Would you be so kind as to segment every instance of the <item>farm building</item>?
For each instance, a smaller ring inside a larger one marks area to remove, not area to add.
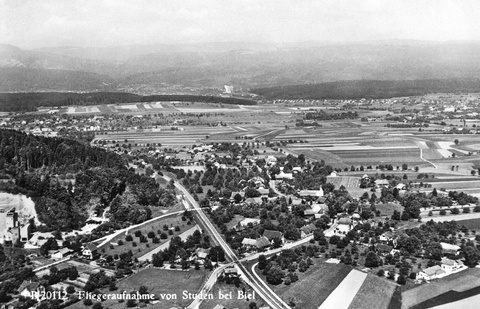
[[[458,270],[460,270],[466,268],[461,260],[452,260],[444,257],[441,261],[442,265],[441,266],[442,270],[444,270],[447,275]]]
[[[298,193],[300,197],[323,197],[324,193],[323,189],[320,186],[319,190],[300,190]]]
[[[443,277],[447,274],[446,273],[439,265],[435,265],[435,266],[430,267],[421,272],[420,271],[417,275],[417,278],[427,280],[431,280]]]
[[[65,247],[65,248],[60,249],[55,251],[51,253],[51,258],[56,259],[61,259],[65,257],[70,254],[70,253],[74,251],[70,249]]]
[[[261,219],[247,218],[246,218],[241,221],[235,226],[235,230],[242,230],[248,227],[250,223],[253,226],[260,224]]]
[[[352,227],[352,221],[350,218],[346,217],[338,219],[338,223],[337,230],[342,233],[346,233],[350,231]]]
[[[442,253],[446,254],[450,254],[455,255],[459,253],[460,247],[456,245],[448,244],[449,243],[440,242],[440,244],[442,247]]]
[[[272,242],[274,238],[279,238],[282,242],[283,244],[284,240],[283,233],[279,231],[269,230],[265,230],[263,234],[263,236],[267,238],[270,242]]]
[[[197,248],[195,252],[196,257],[201,260],[205,260],[209,254],[210,253],[210,249],[198,248]]]
[[[375,185],[378,187],[388,187],[389,185],[389,181],[386,179],[379,179],[375,180]]]
[[[393,247],[389,245],[383,244],[378,244],[376,247],[377,252],[383,255],[384,254],[388,254],[392,251]]]
[[[262,195],[268,195],[269,193],[269,189],[262,187],[261,187],[256,190]]]
[[[309,224],[304,226],[301,228],[301,237],[303,238],[308,236],[312,234],[316,230],[316,226],[313,224]]]
[[[278,179],[293,179],[293,174],[291,173],[284,173],[282,170],[280,173],[275,175],[275,178]]]
[[[268,247],[271,245],[270,241],[265,237],[263,236],[256,239],[246,238],[245,237],[242,241],[242,244],[245,248],[250,249],[259,249],[263,248]]]

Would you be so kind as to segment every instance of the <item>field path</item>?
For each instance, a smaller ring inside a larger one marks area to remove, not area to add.
[[[420,159],[421,159],[426,162],[431,164],[431,166],[432,164],[434,168],[438,168],[437,167],[435,164],[428,160],[424,158],[423,157],[423,148],[421,147],[419,147],[420,151]]]
[[[359,290],[367,276],[367,274],[354,269],[343,279],[343,280],[337,287],[319,307],[318,309],[348,309],[355,296]]]
[[[168,248],[170,244],[170,240],[159,246],[153,250],[138,258],[139,262],[140,261],[152,260],[152,256],[161,250],[163,250]],[[200,230],[199,226],[195,224],[195,226],[184,232],[179,235],[178,236],[184,241],[197,230]]]

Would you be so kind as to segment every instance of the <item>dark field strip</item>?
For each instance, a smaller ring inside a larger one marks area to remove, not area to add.
[[[480,294],[480,286],[476,287],[466,291],[460,292],[454,291],[450,291],[437,296],[430,299],[414,306],[410,309],[425,309],[444,304],[454,302],[460,300]]]

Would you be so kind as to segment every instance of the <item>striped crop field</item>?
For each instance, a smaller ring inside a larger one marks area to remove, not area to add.
[[[388,164],[411,163],[419,163],[423,162],[420,158],[420,149],[416,148],[379,148],[375,149],[357,149],[353,151],[351,150],[328,150],[333,154],[341,158],[344,163],[351,164]]]

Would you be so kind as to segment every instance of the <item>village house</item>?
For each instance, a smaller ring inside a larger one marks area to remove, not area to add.
[[[256,247],[259,249],[266,248],[264,247],[268,247],[272,244],[271,243],[267,237],[263,236],[256,239]]]
[[[82,256],[91,260],[92,260],[97,257],[98,253],[98,248],[96,245],[92,244],[88,244],[83,248],[82,252]]]
[[[17,290],[21,296],[29,298],[34,298],[35,294],[33,293],[37,293],[45,291],[45,288],[38,282],[27,281],[23,281],[19,288]]]
[[[242,241],[242,245],[248,250],[257,249],[261,249],[267,247],[269,247],[271,244],[267,237],[261,236],[263,237],[256,238],[258,239],[244,238]]]
[[[453,260],[443,257],[441,261],[441,268],[447,275],[459,270],[466,268],[461,260]]]
[[[455,255],[459,254],[459,250],[461,249],[459,246],[446,243],[442,242],[440,242],[440,244],[442,248],[442,253],[445,254]]]
[[[309,208],[304,211],[304,215],[307,216],[313,216],[317,214],[326,214],[328,211],[328,207],[327,205],[322,203],[322,204],[315,203],[309,206],[311,207]]]
[[[275,165],[277,164],[277,160],[276,157],[270,155],[265,158],[266,164],[270,166]]]
[[[381,188],[384,187],[388,188],[389,186],[389,181],[386,179],[377,179],[376,181],[375,179],[375,184],[377,188]]]
[[[53,259],[62,259],[72,253],[74,251],[70,249],[65,247],[58,250],[56,250],[50,253],[50,257]]]
[[[379,254],[384,255],[390,254],[392,252],[393,248],[392,246],[384,244],[378,244],[377,246],[376,244],[376,249]]]
[[[268,196],[269,192],[269,189],[262,187],[258,188],[257,190],[261,195],[262,196],[266,196],[264,197]]]
[[[444,270],[442,270],[441,266],[437,265],[432,266],[422,271],[417,274],[417,279],[431,280],[439,278],[444,277],[446,274]]]
[[[260,224],[261,219],[250,218],[246,218],[239,222],[238,222],[234,229],[238,231],[242,230],[250,226],[249,225],[253,226],[252,227],[257,225]]]
[[[301,238],[304,238],[308,236],[314,234],[312,233],[316,230],[316,226],[315,225],[311,223],[311,224],[306,225],[301,228]]]
[[[345,234],[349,232],[352,228],[352,222],[351,218],[345,217],[338,219],[338,225],[336,229],[339,232],[343,234]]]
[[[291,173],[285,173],[282,171],[280,171],[280,173],[275,175],[275,179],[293,179],[293,174]]]
[[[229,267],[225,268],[224,273],[225,277],[230,277],[230,278],[234,277],[238,277],[238,271],[236,267],[232,266],[233,267]]]
[[[256,197],[252,198],[249,198],[245,199],[245,204],[262,204],[263,202],[262,198],[260,197]]]
[[[301,198],[308,197],[323,197],[324,193],[323,189],[320,186],[319,190],[300,190],[298,193]]]
[[[210,252],[210,248],[208,249],[201,248],[197,248],[195,251],[195,253],[196,261],[200,263],[201,264],[203,264],[205,260],[208,256]]]
[[[280,239],[282,243],[282,245],[285,241],[285,239],[282,232],[278,231],[270,230],[265,230],[263,234],[263,236],[267,238],[271,244],[273,244],[273,240],[276,238]]]

